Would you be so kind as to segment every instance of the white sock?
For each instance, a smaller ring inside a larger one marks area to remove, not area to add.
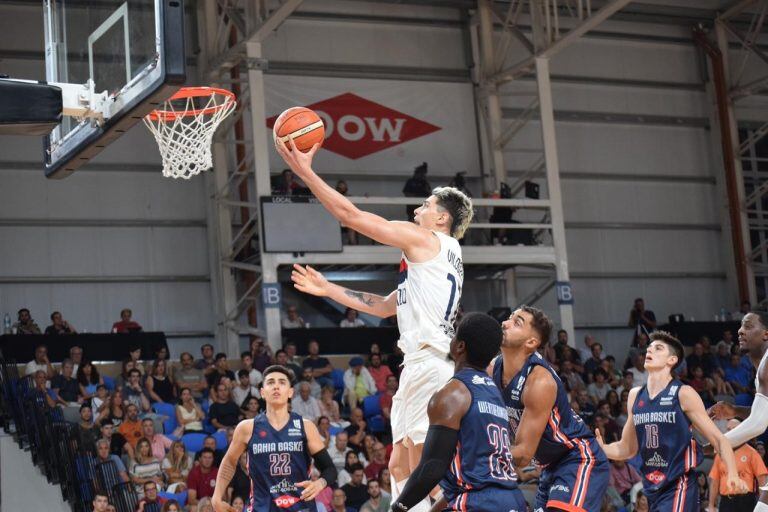
[[[409,509],[409,512],[430,512],[432,507],[430,501],[428,497],[423,500],[413,507]]]
[[[762,503],[764,502],[758,502],[753,511],[754,512],[768,512],[768,504]]]
[[[406,484],[408,479],[406,479],[399,481],[392,480],[391,483],[392,491],[391,496],[392,494],[392,503],[395,503],[404,488]]]

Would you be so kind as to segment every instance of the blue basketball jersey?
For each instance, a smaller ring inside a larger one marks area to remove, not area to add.
[[[471,406],[461,421],[459,436],[452,463],[440,484],[445,496],[450,504],[461,493],[479,491],[487,487],[511,490],[517,489],[517,478],[510,451],[511,443],[507,415],[500,393],[492,380],[484,372],[469,368],[465,368],[456,373],[452,378],[462,382],[468,389],[472,396]]]
[[[702,459],[702,453],[693,436],[691,423],[682,409],[678,396],[680,389],[683,385],[679,380],[673,379],[662,392],[651,400],[646,386],[642,387],[637,396],[631,412],[635,428],[642,463],[641,470],[643,477],[644,490],[652,501],[653,496],[676,482],[678,478],[694,470]]]
[[[309,479],[311,463],[311,456],[309,452],[302,417],[295,413],[291,413],[289,421],[281,430],[277,431],[270,424],[264,412],[254,418],[252,437],[247,447],[247,462],[248,472],[251,482],[251,503],[248,512],[276,512],[280,511],[291,512],[317,512],[314,501],[309,502],[301,501],[300,496],[303,489],[296,487],[295,484]]]
[[[538,463],[545,466],[555,463],[561,459],[572,450],[582,450],[580,440],[594,439],[594,435],[580,417],[571,409],[568,394],[558,375],[539,353],[535,351],[526,361],[521,369],[510,381],[505,388],[502,383],[503,373],[503,356],[498,356],[495,360],[493,366],[493,379],[498,388],[503,390],[502,395],[507,410],[512,431],[516,432],[524,410],[522,398],[526,380],[531,371],[537,366],[545,368],[553,377],[557,386],[556,400],[549,419],[534,456]]]

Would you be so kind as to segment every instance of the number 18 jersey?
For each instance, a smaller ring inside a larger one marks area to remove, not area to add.
[[[397,293],[397,319],[400,336],[398,345],[405,355],[411,354],[426,346],[430,346],[442,353],[448,354],[450,341],[454,334],[454,324],[461,295],[464,275],[461,247],[456,239],[440,232],[433,232],[440,242],[440,252],[429,261],[417,263],[409,261],[403,252],[399,270]]]
[[[245,509],[249,512],[317,512],[315,501],[301,501],[300,496],[303,489],[296,487],[296,483],[309,480],[311,462],[302,416],[292,412],[289,420],[280,431],[273,428],[264,413],[255,416],[252,436],[247,446],[247,463],[248,473],[251,483],[251,505]]]

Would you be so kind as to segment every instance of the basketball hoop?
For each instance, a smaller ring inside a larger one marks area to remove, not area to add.
[[[162,108],[154,110],[144,118],[144,122],[156,139],[161,154],[163,167],[163,176],[168,177],[188,179],[213,166],[211,150],[213,135],[221,121],[233,112],[236,106],[235,94],[223,89],[207,87],[187,87],[181,89],[163,104]]]

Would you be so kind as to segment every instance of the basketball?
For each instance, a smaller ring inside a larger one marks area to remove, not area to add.
[[[308,152],[314,145],[318,143],[322,144],[325,136],[325,128],[323,123],[319,116],[313,111],[307,108],[301,107],[293,107],[286,110],[280,114],[275,122],[273,129],[273,137],[276,144],[279,139],[283,141],[290,149],[289,138],[293,138],[295,144],[298,149],[303,152]]]

